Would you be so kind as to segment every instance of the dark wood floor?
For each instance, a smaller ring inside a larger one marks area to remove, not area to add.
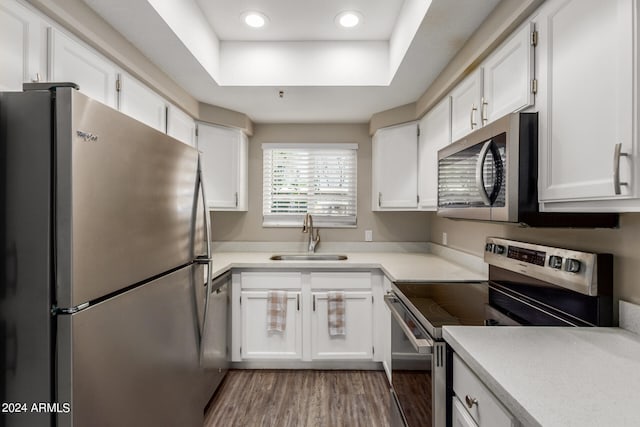
[[[386,376],[383,371],[317,371],[231,370],[227,375],[209,406],[205,415],[204,427],[237,426],[258,426],[327,427],[388,426],[390,395]]]

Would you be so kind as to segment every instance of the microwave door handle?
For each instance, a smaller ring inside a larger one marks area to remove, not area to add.
[[[489,199],[492,206],[495,203],[500,193],[503,184],[504,172],[504,166],[497,144],[492,140],[490,149],[492,154],[494,166],[495,174],[495,178],[493,188]]]
[[[484,164],[485,164],[487,155],[491,147],[493,140],[488,140],[483,146],[479,154],[478,160],[476,166],[476,184],[478,192],[482,200],[486,206],[491,206],[492,203],[488,194],[484,186]]]

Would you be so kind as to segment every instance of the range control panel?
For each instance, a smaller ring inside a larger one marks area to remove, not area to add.
[[[489,237],[486,242],[484,260],[489,264],[520,273],[589,295],[597,295],[597,263],[598,257],[603,255],[528,243],[493,237]]]

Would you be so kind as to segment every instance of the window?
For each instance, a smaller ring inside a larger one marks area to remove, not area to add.
[[[305,213],[313,215],[314,225],[328,227],[348,227],[356,225],[357,158],[357,144],[274,144],[263,144],[263,225],[276,227],[301,226]]]

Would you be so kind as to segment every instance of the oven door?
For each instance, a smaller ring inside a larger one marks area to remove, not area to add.
[[[506,184],[506,134],[502,133],[489,139],[474,143],[467,139],[455,143],[439,152],[438,169],[438,214],[447,217],[487,220],[492,220],[492,210],[499,210],[505,208]]]
[[[413,427],[432,426],[432,357],[434,346],[433,340],[415,318],[398,298],[391,294],[384,297],[391,314],[391,324],[392,414],[392,427],[408,426]]]

